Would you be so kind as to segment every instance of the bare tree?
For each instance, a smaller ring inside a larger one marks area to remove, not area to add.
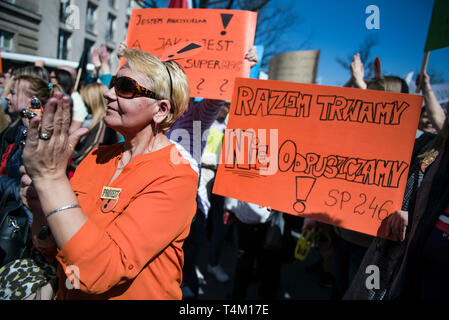
[[[379,43],[379,39],[375,36],[369,36],[360,44],[359,48],[345,58],[337,57],[336,60],[342,67],[346,69],[350,69],[350,66],[353,60],[354,53],[360,53],[360,58],[364,66],[365,78],[372,78],[374,75],[374,57],[372,57],[372,48]]]
[[[283,35],[298,28],[300,24],[300,18],[291,9],[295,0],[284,1],[281,7],[275,0],[192,0],[192,4],[193,8],[203,8],[226,9],[244,10],[253,11],[258,13],[258,17],[255,41],[255,44],[264,45],[264,56],[262,62],[262,68],[266,70],[272,57],[278,54],[291,50],[297,50],[304,49],[307,43],[307,40],[290,39],[286,41]],[[155,0],[138,0],[137,3],[142,7],[157,8],[163,5],[166,6],[168,2]]]

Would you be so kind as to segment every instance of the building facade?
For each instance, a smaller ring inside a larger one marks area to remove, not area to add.
[[[35,56],[73,61],[79,61],[85,46],[91,50],[105,44],[110,52],[115,52],[121,41],[125,40],[129,20],[133,8],[140,8],[133,0],[0,0],[0,47],[2,51]],[[117,67],[118,61],[112,54],[111,68]]]

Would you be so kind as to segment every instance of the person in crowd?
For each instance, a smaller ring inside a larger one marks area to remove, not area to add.
[[[15,70],[13,73],[13,76],[17,76],[21,75],[26,76],[26,75],[35,76],[40,78],[49,84],[50,80],[50,75],[48,71],[43,67],[35,65],[28,65]]]
[[[84,121],[88,115],[88,111],[77,88],[75,88],[77,76],[77,71],[72,67],[63,65],[58,67],[59,70],[64,70],[70,73],[72,80],[73,86],[69,89],[67,88],[66,94],[70,95],[72,106],[72,118],[70,128],[70,132],[74,132],[81,127]]]
[[[425,106],[424,106],[421,111],[418,127],[417,138],[424,133],[437,133],[437,130],[433,125]]]
[[[65,94],[70,96],[73,88],[74,84],[71,74],[67,71],[62,69],[56,69],[50,73],[51,83],[55,85],[59,85],[63,90]]]
[[[29,68],[17,69],[14,75],[14,84],[7,97],[6,96],[9,106],[9,113],[18,118],[6,128],[0,135],[0,148],[1,156],[0,179],[0,193],[6,201],[16,202],[20,206],[19,196],[20,180],[21,175],[19,169],[22,164],[22,154],[29,123],[29,117],[37,115],[29,112],[28,117],[24,111],[30,108],[32,98],[37,98],[42,105],[46,103],[52,94],[61,89],[56,86],[50,90],[48,82],[38,76],[42,73],[40,71],[32,75]],[[26,255],[26,249],[29,243],[25,240],[18,249],[6,255],[1,262],[3,265],[15,258],[19,258]],[[32,215],[26,208],[22,208],[24,213],[28,216],[28,227],[32,225]]]
[[[106,126],[104,122],[104,116],[106,115],[107,105],[107,101],[104,97],[104,93],[109,89],[104,84],[96,82],[82,88],[80,92],[83,101],[88,108],[89,114],[82,125],[83,128],[88,128],[89,132],[86,136],[82,137],[80,141],[75,148],[73,157],[70,162],[70,171],[69,178],[70,178],[78,165],[91,151],[101,145],[111,145],[118,142],[118,135],[114,130]]]
[[[161,63],[157,57],[139,50],[127,49],[122,53],[126,62],[111,81],[110,88],[104,95],[108,102],[104,123],[125,136],[125,142],[95,149],[81,162],[70,182],[65,173],[67,163],[80,137],[88,132],[87,128],[80,128],[69,136],[69,99],[57,93],[48,103],[42,119],[37,117],[31,121],[23,156],[26,173],[22,178],[21,196],[27,202],[26,195],[32,187],[39,196],[41,211],[35,213],[51,230],[57,252],[59,283],[56,299],[182,299],[181,289],[183,257],[182,245],[188,233],[195,212],[198,175],[187,161],[171,161],[175,159],[183,159],[183,149],[169,141],[165,133],[187,108],[189,91],[187,79],[181,68],[174,62]]]
[[[12,69],[9,69],[8,72],[4,73],[3,76],[3,82],[1,90],[0,99],[1,107],[3,111],[7,114],[8,114],[8,102],[6,99],[9,93],[14,82],[13,73]]]
[[[333,243],[333,272],[335,279],[336,290],[335,291],[335,298],[342,299],[352,283],[357,274],[368,249],[372,244],[375,237],[338,227],[334,227],[334,231],[335,235]],[[399,77],[393,76],[376,77],[367,82],[364,79],[364,71],[363,64],[361,63],[359,54],[355,54],[350,68],[352,75],[350,82],[354,87],[362,89],[376,90],[403,93],[408,93],[408,87],[405,81]],[[307,219],[305,225],[310,226],[315,224]]]
[[[203,99],[197,102],[191,97],[188,109],[184,115],[175,123],[167,135],[171,140],[179,142],[189,151],[199,173],[201,169],[201,156],[207,141],[206,135],[209,129],[216,119],[221,109],[225,103],[223,100]],[[207,194],[206,186],[203,184],[199,184],[198,193],[198,208],[189,236],[184,244],[185,256],[185,265],[183,271],[185,296],[189,296],[189,298],[197,299],[199,290],[198,271],[199,248],[202,234],[205,230],[207,216],[210,208],[210,203]],[[253,46],[245,56],[245,59],[249,61],[251,67],[257,64],[258,60],[256,50]],[[183,139],[187,133],[189,139]]]
[[[348,299],[366,299],[373,300],[394,299],[398,298],[400,291],[401,260],[405,257],[406,247],[405,239],[409,237],[407,225],[409,220],[409,213],[413,205],[413,200],[416,196],[417,190],[421,186],[424,174],[437,157],[448,135],[447,126],[441,128],[441,118],[444,112],[433,94],[428,75],[424,74],[422,89],[426,105],[426,109],[430,110],[429,117],[436,125],[435,130],[426,131],[415,140],[403,202],[401,210],[395,212],[386,220],[387,236],[391,236],[393,240],[376,237],[368,249],[353,282],[343,298]],[[380,287],[376,289],[368,289],[365,284],[366,276],[366,268],[370,265],[378,265],[381,273]],[[396,86],[397,90],[404,85],[402,81],[397,81],[386,86],[392,87]],[[376,80],[373,86],[382,89],[385,85]]]
[[[0,132],[2,131],[10,124],[11,120],[10,116],[4,111],[6,111],[8,107],[8,103],[5,97],[2,95],[4,91],[5,87],[5,86],[8,82],[10,77],[10,73],[3,74],[5,73],[0,73]]]
[[[210,207],[207,220],[208,232],[210,243],[208,255],[208,260],[207,271],[215,277],[220,282],[228,282],[230,278],[220,264],[221,255],[229,225],[225,223],[224,201],[225,197],[211,193],[212,192],[221,152],[221,148],[224,138],[224,133],[226,128],[230,104],[228,100],[221,110],[219,115],[210,128],[207,143],[201,159],[201,179],[200,184],[206,185],[207,192],[210,203]]]
[[[242,300],[246,299],[247,292],[249,285],[257,279],[261,280],[260,286],[258,290],[259,298],[265,300],[274,300],[277,296],[280,282],[282,262],[282,245],[283,222],[279,229],[280,235],[273,237],[269,236],[270,229],[275,219],[282,221],[282,213],[263,207],[253,204],[230,198],[225,198],[225,209],[231,215],[235,229],[236,241],[238,251],[238,255],[235,267],[231,300]]]
[[[392,281],[390,292],[394,294],[392,298],[398,297],[404,300],[438,300],[443,301],[449,297],[447,289],[449,284],[449,277],[447,273],[449,266],[449,214],[448,206],[449,193],[447,181],[449,177],[449,148],[447,132],[449,132],[449,125],[446,121],[444,131],[444,140],[434,161],[427,165],[421,185],[407,212],[399,211],[395,213],[389,225],[392,234],[404,243],[405,249]],[[426,157],[422,163],[426,165]]]
[[[0,73],[0,95],[3,92],[6,80],[5,74],[4,73]]]
[[[188,110],[173,126],[167,133],[167,137],[173,141],[179,142],[190,154],[197,172],[200,172],[200,164],[201,154],[205,147],[204,134],[215,120],[224,102],[220,100],[204,99],[198,102],[191,98],[189,104]],[[197,269],[199,254],[198,250],[203,232],[205,229],[205,224],[210,205],[209,201],[207,197],[207,192],[204,185],[199,185],[197,192],[197,203],[198,207],[192,224],[191,231],[184,244],[185,258],[185,264],[183,270],[183,281],[184,297],[189,296],[188,291],[191,290],[194,299],[197,299],[199,287]],[[186,134],[188,138],[185,141]]]
[[[331,298],[336,298],[337,296],[333,266],[333,245],[335,234],[332,225],[315,221],[307,218],[305,218],[301,228],[303,232],[308,229],[315,234],[316,247],[319,253],[319,260],[310,265],[306,269],[306,273],[310,273],[317,272],[319,276],[319,285],[323,287],[331,288],[332,290]]]
[[[5,86],[3,91],[1,95],[1,102],[5,112],[10,118],[13,123],[16,119],[16,115],[10,114],[8,110],[9,106],[6,98],[9,94],[12,88],[15,83],[15,78],[19,75],[23,75],[23,76],[27,75],[39,77],[48,83],[50,80],[50,76],[48,72],[45,68],[35,65],[29,65],[22,67],[15,70],[10,69],[6,75],[5,73]]]

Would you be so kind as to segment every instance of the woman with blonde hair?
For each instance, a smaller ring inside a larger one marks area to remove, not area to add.
[[[128,48],[124,53],[125,63],[111,80],[110,88],[104,95],[107,101],[105,124],[124,135],[125,142],[97,148],[82,161],[70,182],[65,174],[66,164],[80,138],[89,129],[81,128],[69,136],[69,99],[57,94],[47,104],[43,117],[32,119],[23,156],[26,172],[23,176],[21,194],[25,199],[27,190],[34,188],[40,199],[42,221],[51,229],[57,251],[59,286],[56,299],[181,299],[181,289],[183,258],[182,245],[189,232],[190,225],[196,210],[196,194],[198,182],[198,174],[183,155],[189,154],[177,144],[170,141],[164,133],[186,110],[189,97],[188,79],[182,69],[173,61],[162,63],[155,55]]]
[[[43,106],[48,100],[53,93],[61,89],[55,86],[50,89],[48,83],[36,74],[25,72],[29,69],[18,69],[15,73],[14,82],[10,91],[6,98],[8,102],[8,109],[10,114],[18,118],[6,128],[0,135],[0,150],[1,154],[0,175],[0,195],[2,202],[5,206],[15,203],[20,207],[21,205],[19,194],[20,181],[21,175],[19,169],[23,163],[22,158],[22,154],[30,119],[38,114],[41,109],[31,109],[32,100],[36,102],[38,108],[39,102]],[[16,259],[26,256],[25,250],[28,244],[28,229],[32,222],[31,214],[24,209],[16,209],[23,212],[22,216],[17,212],[15,213],[24,217],[28,215],[28,223],[26,225],[21,225],[21,220],[17,218],[17,233],[14,239],[7,240],[8,236],[2,233],[0,235],[0,267]],[[4,221],[6,209],[0,207],[0,221]]]

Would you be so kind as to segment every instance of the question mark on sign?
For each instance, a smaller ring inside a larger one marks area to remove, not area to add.
[[[202,86],[205,81],[204,77],[203,79],[202,77],[201,80],[196,87],[198,91],[197,93],[201,93],[199,92],[203,89],[199,86]]]
[[[225,92],[226,91],[222,88],[229,83],[229,80],[225,79],[224,80],[224,81],[222,85],[220,87],[220,91],[221,91],[220,95],[223,95],[221,94]]]

